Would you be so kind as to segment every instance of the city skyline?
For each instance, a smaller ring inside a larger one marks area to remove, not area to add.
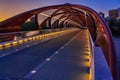
[[[101,12],[105,13],[106,16],[108,16],[108,10],[119,8],[120,8],[119,3],[120,5],[120,0],[105,0],[107,1],[101,0],[96,0],[98,1],[90,0],[78,0],[80,1],[76,0],[50,0],[52,1],[46,0],[18,0],[20,1],[12,0],[1,0],[0,3],[0,22],[6,19],[21,13],[26,11],[31,10],[33,9],[42,7],[52,5],[64,4],[65,3],[78,4],[82,5],[87,6],[97,11],[97,12]]]

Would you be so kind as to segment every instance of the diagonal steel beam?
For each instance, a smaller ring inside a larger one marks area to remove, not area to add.
[[[76,21],[77,22],[80,24],[84,24],[83,23],[80,18],[75,14],[77,13],[73,13],[70,9],[71,8],[66,7],[68,8],[64,7],[63,10],[65,12],[73,16],[73,17]]]

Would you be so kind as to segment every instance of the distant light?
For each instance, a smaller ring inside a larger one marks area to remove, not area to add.
[[[62,50],[64,47],[61,47]]]
[[[59,52],[56,51],[55,53],[57,54]]]
[[[66,43],[65,46],[67,45]]]
[[[2,54],[2,56],[5,56],[7,54]]]
[[[30,47],[28,44],[26,47]]]
[[[48,58],[47,57],[46,61],[50,61],[52,59]]]
[[[34,70],[31,71],[32,75],[33,74],[37,72]]]
[[[15,50],[18,51],[18,49]]]
[[[11,44],[12,43],[10,43],[3,44],[7,47],[11,45]]]
[[[22,43],[23,43],[23,40],[20,40],[17,42]]]
[[[38,43],[33,43],[36,45]]]

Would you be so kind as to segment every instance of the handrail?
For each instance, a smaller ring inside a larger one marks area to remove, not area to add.
[[[0,33],[0,35],[13,34],[22,33],[31,32],[29,31],[19,31],[17,32],[12,32],[4,33]],[[66,28],[62,28],[58,29],[51,29],[39,30],[31,30],[34,31],[38,31],[42,32],[50,30],[54,30],[54,31],[68,29]]]
[[[94,69],[95,71],[94,64],[94,46],[95,46],[92,38],[89,32],[90,31],[87,31],[89,36],[90,51],[91,52],[90,57],[90,80],[94,80],[95,79],[94,76]]]
[[[5,47],[10,47],[16,45],[25,43],[30,41],[42,39],[49,37],[53,37],[52,36],[61,34],[70,32],[76,30],[74,29],[64,29],[64,30],[53,32],[42,34],[41,34],[34,36],[24,38],[10,41],[2,42],[0,44],[0,49],[7,48]]]
[[[15,36],[19,37],[19,38],[25,38],[28,37],[28,34],[29,34],[29,36],[34,36],[39,34],[51,33],[51,32],[62,31],[62,30],[66,30],[67,28],[60,28],[60,29],[45,29],[45,30],[33,30],[33,31],[19,31],[19,32],[12,32],[11,33],[9,32],[9,33],[0,33],[0,42],[11,41],[11,40],[14,40]],[[31,33],[32,33],[32,34]],[[30,34],[31,34],[31,35]]]

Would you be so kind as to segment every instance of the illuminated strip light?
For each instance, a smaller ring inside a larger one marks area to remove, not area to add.
[[[35,40],[36,38],[39,39],[40,37],[40,39],[44,38],[48,36],[55,35],[61,33],[63,33],[67,31],[67,32],[71,30],[65,30],[63,31],[55,32],[51,33],[38,36],[30,38],[28,38],[21,40],[12,42],[6,43],[2,45],[0,45],[1,50],[3,47],[11,47],[13,45],[18,45],[16,44],[21,43],[22,45],[23,42],[27,42],[29,40]]]
[[[8,43],[4,44],[5,47],[7,47],[11,46],[11,43]]]
[[[13,44],[11,45],[17,45],[19,43],[16,41],[11,43]]]
[[[41,36],[38,36],[38,39],[41,39]]]
[[[0,45],[0,49],[3,49],[3,45]]]
[[[46,37],[44,33],[43,37],[44,35],[44,39]]]
[[[42,39],[41,35],[40,34],[39,39]]]
[[[94,67],[93,63],[94,64],[93,56],[90,54],[90,71],[89,80],[94,80],[94,72],[93,74],[94,70],[93,72]],[[91,40],[91,36],[88,34],[90,34],[87,30],[86,35],[87,33],[88,43],[92,43],[91,44],[91,45],[95,45],[89,40]],[[91,48],[90,51],[91,53]],[[90,48],[90,44],[89,45]]]
[[[40,40],[42,37],[40,36],[42,35],[38,36]]]
[[[22,43],[23,43],[23,40],[20,40],[17,42]]]
[[[28,40],[29,39],[24,39],[24,42],[27,42]]]
[[[34,37],[31,39],[36,40],[36,38]]]
[[[28,38],[28,40],[32,40],[32,38]]]

